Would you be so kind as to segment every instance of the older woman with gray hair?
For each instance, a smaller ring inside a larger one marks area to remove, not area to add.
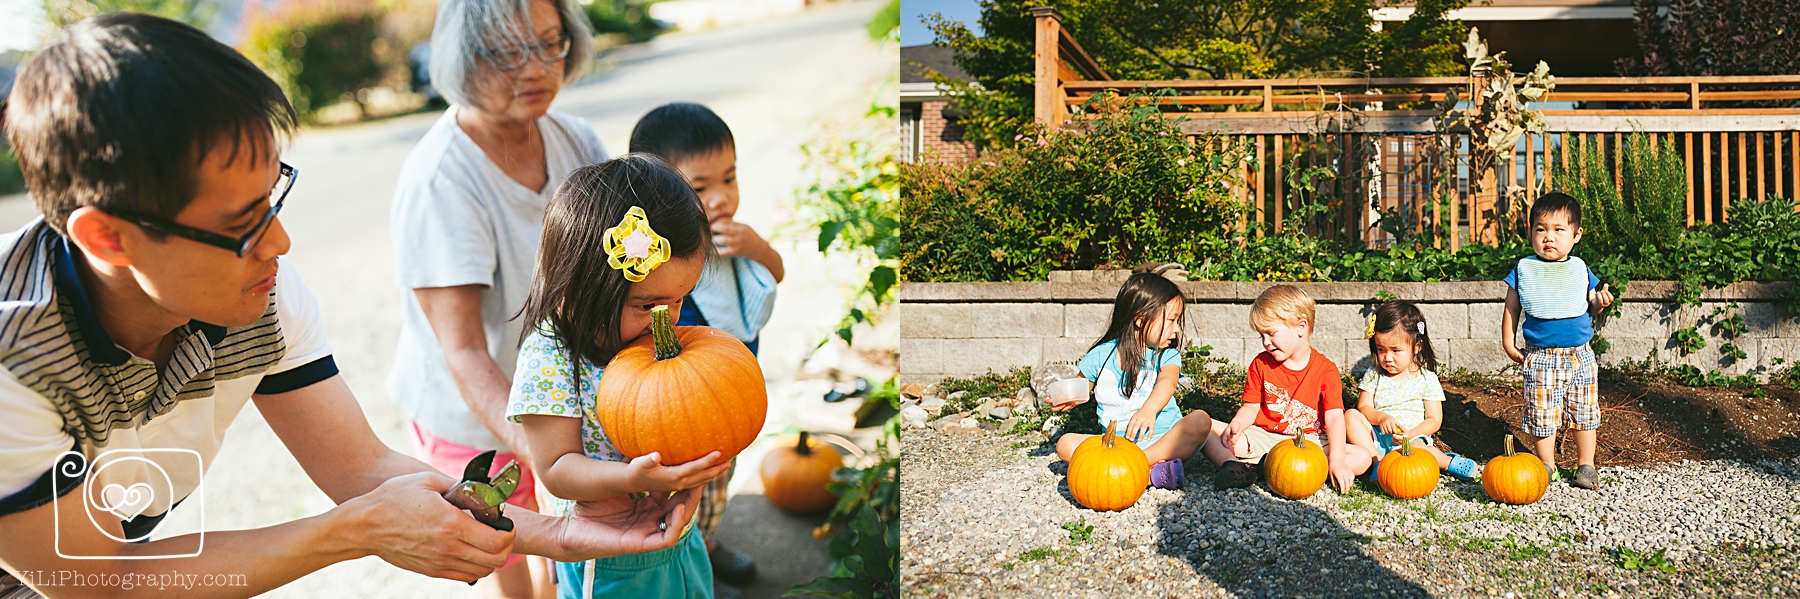
[[[419,458],[450,475],[460,475],[470,459],[487,450],[499,451],[493,465],[530,464],[522,428],[503,418],[523,325],[514,318],[528,295],[547,202],[570,171],[608,158],[597,136],[584,120],[548,109],[562,86],[578,80],[588,70],[593,56],[590,27],[576,0],[441,0],[431,45],[430,73],[434,85],[451,105],[411,151],[400,173],[390,219],[403,314],[400,340],[387,390],[408,417]],[[478,596],[550,596],[548,563],[536,575],[517,556],[475,588]],[[527,468],[510,503],[538,511],[533,475]]]

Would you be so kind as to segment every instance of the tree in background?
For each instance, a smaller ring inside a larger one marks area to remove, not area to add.
[[[204,30],[208,27],[218,7],[212,0],[44,0],[42,4],[49,24],[56,29],[62,29],[87,18],[101,14],[116,12],[134,12],[150,14],[176,20]]]
[[[1619,59],[1614,65],[1623,76],[1702,76],[1800,74],[1800,4],[1790,0],[1636,0],[1636,32],[1642,56]]]
[[[1383,77],[1446,76],[1461,74],[1460,46],[1467,29],[1458,21],[1444,19],[1445,13],[1465,6],[1468,0],[1418,0],[1409,19],[1376,32],[1371,11],[1380,6],[1380,0],[1195,0],[1181,3],[1152,0],[1070,0],[1053,4],[1064,14],[1063,26],[1112,77],[1127,80],[1217,79],[1317,76],[1360,76]],[[925,17],[939,44],[955,49],[957,63],[973,80],[961,83],[938,75],[938,82],[960,96],[959,105],[965,112],[965,137],[983,145],[1009,145],[1032,118],[1034,22],[1028,11],[1045,0],[981,0],[980,37],[965,25],[934,15]]]

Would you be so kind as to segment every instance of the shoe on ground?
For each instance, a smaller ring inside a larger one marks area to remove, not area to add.
[[[1185,474],[1182,460],[1178,458],[1159,462],[1150,467],[1150,477],[1151,485],[1161,489],[1176,490],[1180,489],[1185,481]]]
[[[1372,460],[1368,468],[1359,478],[1370,485],[1379,487],[1378,471],[1380,459]]]
[[[1222,465],[1215,476],[1214,485],[1216,490],[1222,490],[1248,487],[1256,482],[1256,470],[1247,464],[1236,460],[1231,460]]]
[[[1446,469],[1449,473],[1463,478],[1472,479],[1478,479],[1480,472],[1479,465],[1470,459],[1453,453],[1447,455],[1450,459],[1449,465]]]
[[[708,553],[709,559],[715,575],[729,584],[741,586],[754,582],[757,572],[755,563],[751,557],[744,553],[718,543]]]
[[[1571,482],[1575,486],[1586,489],[1593,490],[1597,490],[1599,482],[1597,471],[1592,465],[1581,465],[1576,470]]]

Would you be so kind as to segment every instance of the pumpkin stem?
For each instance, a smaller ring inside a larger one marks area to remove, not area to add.
[[[1504,443],[1504,455],[1509,457],[1515,455],[1514,444],[1514,437],[1509,434],[1505,436]]]
[[[1116,437],[1114,433],[1114,427],[1117,421],[1109,421],[1107,426],[1102,436],[1102,446],[1108,448],[1113,448],[1115,445],[1115,441]]]
[[[796,454],[803,456],[811,455],[812,451],[808,442],[808,432],[802,430],[799,434],[799,438],[795,450]]]
[[[681,353],[682,348],[675,334],[673,320],[669,313],[668,305],[659,305],[652,308],[652,332],[655,350],[655,358],[660,361],[676,357]]]
[[[1401,443],[1401,447],[1400,449],[1402,456],[1410,457],[1410,438],[1403,436]]]
[[[1296,448],[1304,448],[1303,433],[1302,429],[1297,428],[1293,443]]]

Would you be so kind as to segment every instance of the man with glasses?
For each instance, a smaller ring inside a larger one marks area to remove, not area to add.
[[[298,178],[298,170],[278,160],[278,142],[294,128],[294,113],[276,85],[240,55],[192,27],[152,16],[122,13],[95,17],[59,33],[22,68],[3,123],[43,217],[0,239],[0,569],[0,596],[106,596],[130,587],[106,583],[148,574],[241,575],[245,586],[183,586],[183,596],[245,596],[267,591],[332,563],[372,555],[414,572],[468,582],[486,576],[516,552],[572,561],[672,547],[698,496],[693,493],[659,504],[582,504],[569,517],[549,518],[524,510],[507,511],[516,525],[510,533],[490,529],[440,497],[455,481],[379,442],[333,362],[316,300],[282,255],[291,244],[278,216]],[[193,497],[230,424],[252,399],[275,433],[337,507],[323,514],[270,527],[147,540],[152,530],[178,504]],[[61,572],[71,572],[101,585],[56,584]]]
[[[596,134],[583,119],[549,109],[561,88],[586,74],[592,55],[588,22],[575,0],[441,0],[431,42],[430,79],[450,106],[411,150],[399,173],[390,219],[402,313],[400,335],[387,391],[407,418],[419,459],[450,473],[472,456],[492,449],[501,453],[495,463],[512,460],[529,465],[523,428],[504,417],[525,322],[517,318],[530,290],[547,204],[570,171],[609,158]],[[532,565],[515,560],[476,586],[476,597],[528,597],[551,593],[549,564]],[[533,473],[527,468],[512,502],[526,509],[553,508],[535,489]]]

